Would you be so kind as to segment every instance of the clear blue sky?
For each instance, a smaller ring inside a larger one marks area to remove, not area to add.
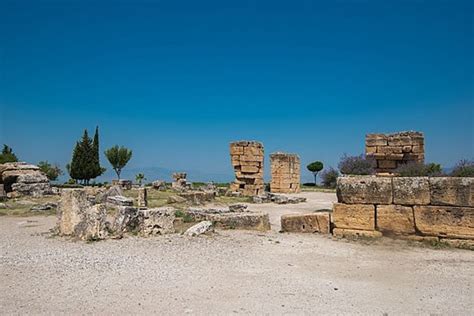
[[[365,133],[416,130],[425,132],[427,159],[451,167],[458,159],[474,157],[473,141],[474,129],[474,10],[472,1],[185,1],[0,1],[0,143],[10,144],[21,159],[34,163],[44,159],[64,165],[70,160],[73,145],[86,127],[91,131],[99,124],[101,131],[102,149],[115,144],[125,145],[135,152],[129,167],[136,169],[154,167],[202,173],[194,179],[201,180],[216,174],[233,178],[227,146],[231,140],[254,139],[264,143],[267,154],[276,150],[299,153],[304,164],[316,159],[334,167],[343,153],[358,154],[363,152]],[[312,177],[303,171],[306,180]]]

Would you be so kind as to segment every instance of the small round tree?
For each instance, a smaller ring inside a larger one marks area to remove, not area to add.
[[[315,185],[317,185],[317,175],[324,167],[323,163],[319,161],[315,161],[315,162],[310,163],[307,167],[308,170],[313,173],[315,180]]]
[[[110,148],[105,151],[105,155],[112,166],[114,171],[115,171],[119,180],[120,180],[120,175],[122,170],[131,158],[132,156],[132,151],[124,147],[120,147],[117,145],[115,146]]]

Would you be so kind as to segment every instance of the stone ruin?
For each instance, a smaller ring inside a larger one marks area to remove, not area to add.
[[[270,155],[271,165],[271,180],[270,189],[272,193],[300,193],[300,160],[299,156],[295,154],[291,154],[287,153],[278,152]]]
[[[401,165],[411,162],[424,163],[424,135],[420,132],[413,132],[401,132],[393,134],[366,134],[366,144],[365,149],[367,157],[371,157],[375,159],[377,164],[376,169],[377,173],[392,173]]]
[[[50,185],[49,179],[43,174],[37,166],[23,162],[14,162],[10,163],[0,164],[0,184],[2,185],[7,197],[12,198],[23,196],[39,197],[45,195],[53,194],[53,191]]]
[[[119,180],[112,180],[112,186],[120,186],[122,189],[127,190],[131,190],[133,185],[132,181],[130,180],[121,179]]]
[[[238,142],[234,142],[230,144],[230,152],[232,165],[234,169],[236,180],[230,185],[230,190],[233,192],[238,192],[245,196],[252,196],[259,195],[264,193],[264,182],[263,178],[264,162],[264,151],[263,144],[255,141],[240,141]]]
[[[172,184],[172,189],[179,191],[185,191],[191,188],[191,184],[187,182],[187,174],[183,172],[177,172],[172,174],[173,181]]]

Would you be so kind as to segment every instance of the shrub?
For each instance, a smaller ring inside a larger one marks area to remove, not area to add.
[[[5,144],[4,145],[3,149],[0,155],[0,164],[6,163],[9,162],[17,162],[18,160],[17,156],[15,155],[10,147]]]
[[[432,163],[426,164],[414,162],[411,162],[404,164],[397,168],[395,172],[401,176],[406,177],[429,176],[438,176],[442,175],[442,169],[440,164]]]
[[[58,165],[52,165],[47,161],[41,161],[38,163],[38,167],[39,167],[41,172],[42,172],[47,176],[49,180],[54,181],[63,173],[61,169],[60,169]]]
[[[450,175],[454,177],[474,177],[474,161],[464,160],[460,160],[456,165],[452,171]]]
[[[338,167],[341,173],[345,175],[369,175],[374,174],[375,170],[375,160],[367,158],[363,155],[355,156],[347,156],[345,153],[339,162]]]
[[[323,185],[328,188],[336,188],[337,181],[338,175],[339,177],[339,172],[335,169],[331,167],[330,168],[323,171],[321,175]]]

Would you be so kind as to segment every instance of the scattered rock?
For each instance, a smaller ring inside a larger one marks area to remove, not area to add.
[[[92,205],[87,199],[87,195],[84,189],[62,189],[61,199],[58,208],[58,231],[61,236],[70,236],[85,240],[96,240],[106,238],[108,234],[106,218],[106,208],[104,204]]]
[[[138,215],[140,218],[140,232],[143,236],[158,235],[174,233],[175,232],[174,227],[175,213],[176,209],[169,207],[162,207],[160,208],[149,209],[143,210],[139,210]]]
[[[238,203],[239,204],[233,204],[229,205],[229,211],[232,212],[244,212],[248,211],[248,207],[247,205]]]
[[[184,197],[179,196],[175,195],[171,195],[173,196],[169,196],[167,202],[169,204],[179,203],[183,203],[187,201]]]
[[[51,210],[57,208],[58,204],[56,203],[51,202],[47,203],[36,205],[30,208],[31,211],[42,211]]]
[[[123,196],[123,191],[121,187],[119,186],[112,186],[105,192],[101,192],[96,196],[95,201],[97,203],[106,203],[109,196]]]
[[[271,193],[266,193],[266,194],[253,197],[253,203],[259,204],[266,203],[270,203],[272,202],[278,204],[295,204],[302,203],[306,202],[307,199],[303,197],[296,197],[277,194]]]
[[[139,215],[138,209],[133,207],[126,206],[124,207],[120,207],[116,213],[115,217],[113,221],[112,228],[115,234],[120,236],[124,233],[129,232],[136,232],[140,229],[141,219]]]
[[[161,180],[157,180],[152,182],[152,187],[157,190],[163,191],[167,189],[166,182]]]
[[[107,199],[107,203],[110,204],[120,206],[133,206],[133,199],[122,196],[109,196]]]
[[[189,202],[196,205],[201,205],[214,200],[215,198],[215,192],[190,191],[191,192],[184,192],[179,194],[180,197],[184,198]]]
[[[0,209],[7,209],[8,208],[7,204],[3,203],[0,203]]]
[[[197,236],[213,230],[212,229],[213,225],[211,221],[203,221],[189,228],[184,234],[188,236]]]
[[[186,191],[190,189],[191,189],[191,184],[187,182],[186,178],[187,176],[187,174],[183,172],[179,172],[177,173],[173,173],[172,176],[173,180],[172,185],[172,189],[182,192],[182,191]]]

